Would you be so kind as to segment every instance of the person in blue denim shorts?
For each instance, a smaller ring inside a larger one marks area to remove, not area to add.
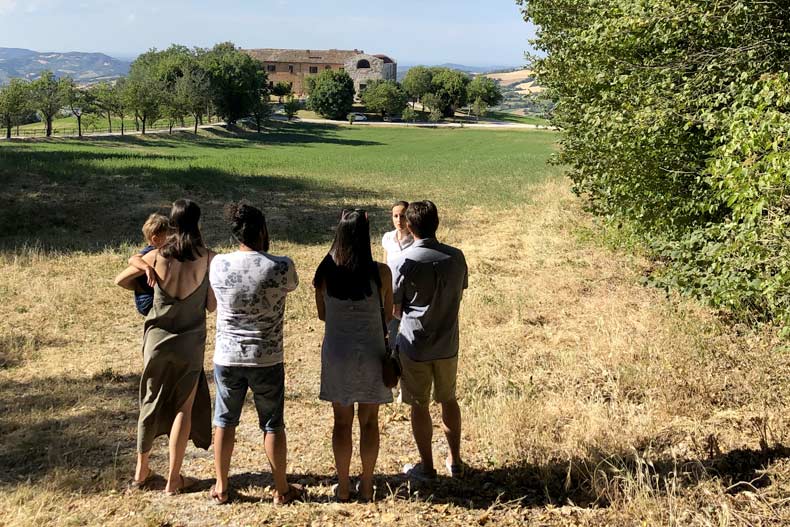
[[[237,427],[248,389],[252,391],[260,427],[264,434],[264,448],[271,466],[274,483],[274,504],[285,504],[299,498],[303,491],[299,485],[288,485],[285,471],[287,455],[284,409],[283,321],[286,295],[297,287],[298,279],[292,259],[269,255],[269,239],[264,214],[258,209],[246,204],[232,204],[226,207],[226,215],[240,249],[230,254],[216,255],[210,267],[210,281],[217,300],[217,323],[214,368],[216,399],[214,418],[215,433],[214,442],[216,481],[210,492],[211,499],[219,505],[229,500],[228,476]]]

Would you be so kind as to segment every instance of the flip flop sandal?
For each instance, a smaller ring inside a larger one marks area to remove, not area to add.
[[[210,497],[213,503],[217,505],[222,505],[227,504],[230,500],[230,492],[228,489],[226,492],[222,493],[216,491],[216,485],[212,485],[210,492]]]
[[[179,476],[181,479],[182,485],[178,488],[174,490],[169,491],[165,490],[165,494],[168,496],[175,496],[189,491],[193,487],[197,484],[198,480],[180,475]]]
[[[354,486],[356,496],[358,501],[362,503],[370,503],[374,501],[375,491],[376,491],[376,487],[374,484],[371,496],[368,498],[363,496],[361,491],[362,485],[361,479],[356,481],[355,488]]]
[[[286,505],[301,498],[304,494],[304,490],[302,486],[297,484],[290,484],[289,489],[286,493],[281,495],[275,490],[273,493],[273,501],[274,505]]]
[[[149,469],[148,474],[143,480],[139,480],[133,479],[127,484],[127,490],[133,491],[138,490],[144,490],[148,488],[152,481],[156,476],[153,470]]]

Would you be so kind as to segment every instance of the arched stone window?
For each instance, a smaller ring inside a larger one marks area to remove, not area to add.
[[[370,69],[370,62],[366,59],[362,59],[357,62],[356,68],[357,66],[357,69]]]

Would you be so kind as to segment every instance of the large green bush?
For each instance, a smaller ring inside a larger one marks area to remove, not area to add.
[[[557,102],[552,121],[563,129],[560,161],[568,166],[577,192],[586,197],[592,209],[616,224],[629,226],[664,265],[653,279],[691,293],[748,318],[778,318],[790,323],[787,246],[783,233],[787,222],[790,164],[786,139],[790,134],[787,69],[790,57],[790,19],[786,2],[663,0],[519,0],[527,19],[538,25],[536,47],[546,54],[535,63],[539,79]]]
[[[309,95],[308,107],[322,116],[330,119],[343,120],[352,109],[354,98],[354,84],[347,72],[338,70],[324,70],[315,77],[311,77],[308,86]]]

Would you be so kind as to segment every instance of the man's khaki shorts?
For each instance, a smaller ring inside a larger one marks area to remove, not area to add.
[[[403,402],[410,405],[428,406],[430,402],[431,388],[433,384],[433,400],[439,403],[450,402],[456,399],[456,384],[458,357],[431,361],[421,362],[412,361],[404,352],[399,353],[402,369],[401,386]]]

